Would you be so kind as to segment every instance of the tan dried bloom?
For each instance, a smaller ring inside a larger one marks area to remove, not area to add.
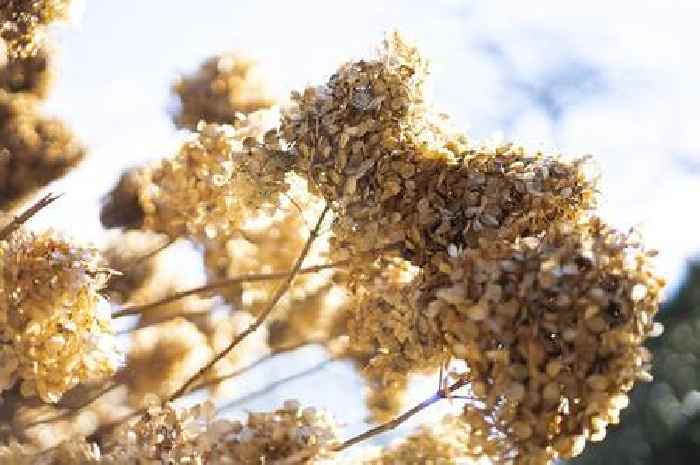
[[[164,398],[171,394],[211,358],[211,352],[204,334],[200,332],[196,325],[182,318],[176,318],[167,322],[138,329],[131,334],[131,346],[127,356],[127,371],[129,390],[129,400],[132,405],[142,407],[149,394]]]
[[[71,132],[58,120],[40,116],[37,111],[38,101],[32,95],[12,94],[0,90],[0,209],[8,209],[23,201],[30,195],[50,182],[64,175],[84,158],[85,150],[75,139]]]
[[[0,89],[10,93],[25,93],[32,94],[41,99],[46,98],[48,92],[51,79],[50,52],[45,46],[34,55],[9,61],[5,66],[0,67]]]
[[[23,396],[38,396],[46,402],[57,402],[63,393],[84,381],[113,374],[118,361],[111,333],[110,306],[100,294],[108,275],[101,267],[101,259],[94,249],[77,247],[52,232],[37,234],[20,231],[0,243],[0,346],[0,391],[11,387],[19,381]]]
[[[177,409],[170,405],[149,407],[146,414],[137,420],[121,427],[111,439],[112,445],[106,448],[100,465],[158,465],[163,464],[219,465],[312,464],[330,455],[330,448],[336,444],[335,427],[327,415],[312,408],[301,408],[297,401],[287,401],[282,408],[269,413],[263,412],[250,413],[246,422],[223,420],[213,420],[213,404],[207,403],[188,409]]]
[[[172,238],[186,236],[201,239],[229,235],[238,228],[243,221],[262,209],[271,208],[275,205],[280,194],[287,189],[283,174],[285,170],[284,156],[272,158],[268,154],[268,149],[262,146],[265,128],[263,122],[265,115],[256,112],[246,120],[247,124],[238,129],[210,124],[202,124],[193,139],[185,143],[175,157],[165,160],[151,172],[151,182],[140,190],[139,198],[145,214],[144,228],[167,234]]]
[[[213,424],[210,429],[218,432],[218,436],[222,438],[213,449],[211,457],[211,465],[218,465],[313,464],[331,455],[331,449],[337,442],[336,430],[332,419],[326,414],[311,407],[302,408],[298,402],[291,400],[284,403],[283,407],[272,412],[251,412],[246,423],[221,421]]]
[[[583,175],[582,160],[566,162],[558,158],[511,145],[486,147],[473,144],[465,136],[455,133],[424,102],[423,83],[427,75],[427,64],[417,51],[395,34],[387,38],[383,51],[377,59],[344,64],[323,86],[311,87],[293,95],[294,104],[282,115],[281,132],[297,157],[295,170],[308,177],[313,192],[321,195],[333,205],[338,219],[334,226],[335,248],[352,254],[396,243],[403,257],[430,274],[440,271],[450,244],[460,247],[473,247],[483,238],[513,238],[524,232],[533,233],[541,231],[554,219],[574,219],[593,206],[593,186]]]
[[[50,23],[67,19],[69,11],[70,0],[6,0],[0,9],[0,38],[5,41],[9,57],[25,57],[34,55],[43,44],[45,37],[46,28]]]
[[[214,123],[235,125],[241,119],[241,113],[250,113],[272,107],[276,102],[265,84],[259,67],[255,61],[247,57],[231,53],[208,58],[193,75],[181,77],[173,86],[173,91],[180,100],[180,112],[174,117],[176,126],[195,129],[200,121]]]
[[[154,402],[141,417],[118,428],[110,439],[110,443],[104,450],[100,465],[160,465],[164,464],[185,465],[208,465],[212,463],[207,459],[211,446],[207,444],[205,434],[214,414],[213,404],[207,403],[186,409],[176,409],[173,405],[160,406],[158,402]]]
[[[636,380],[648,378],[650,355],[642,344],[654,330],[653,318],[657,310],[663,281],[655,274],[649,258],[634,235],[621,234],[594,217],[586,223],[555,223],[542,235],[522,237],[511,243],[491,244],[478,249],[466,250],[452,259],[451,284],[437,291],[437,299],[428,305],[431,314],[436,316],[452,356],[466,361],[475,402],[483,402],[489,415],[493,415],[505,442],[511,444],[517,464],[545,464],[557,457],[570,458],[580,454],[586,442],[604,439],[608,424],[618,422],[620,411],[628,405],[628,394]]]
[[[348,326],[353,348],[371,354],[370,361],[367,370],[387,378],[399,374],[405,374],[415,371],[437,368],[446,361],[447,355],[443,347],[442,338],[437,322],[426,315],[422,289],[424,285],[421,272],[400,259],[379,259],[373,264],[374,268],[370,273],[375,277],[372,281],[356,288],[355,293],[353,316]]]

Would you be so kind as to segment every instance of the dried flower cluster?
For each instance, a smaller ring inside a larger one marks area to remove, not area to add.
[[[653,321],[663,281],[655,276],[648,256],[633,237],[619,233],[595,218],[583,224],[556,223],[540,236],[521,237],[513,243],[468,250],[452,259],[451,285],[437,291],[438,299],[429,304],[427,313],[438,319],[452,356],[467,361],[472,390],[476,400],[486,403],[500,427],[505,441],[513,444],[518,456],[516,463],[543,464],[556,457],[568,458],[580,454],[587,440],[598,441],[604,439],[608,423],[619,423],[619,414],[628,404],[627,394],[637,379],[649,379],[649,353],[641,344],[655,330]]]
[[[102,465],[154,465],[164,463],[202,465],[261,465],[275,463],[310,464],[327,455],[335,440],[335,428],[327,415],[312,408],[301,408],[297,401],[287,401],[282,408],[269,413],[263,412],[250,413],[246,422],[223,420],[213,420],[213,405],[205,403],[189,409],[179,410],[169,405],[149,407],[146,414],[137,421],[123,427],[115,434],[113,447],[107,447],[101,460],[94,463]]]
[[[10,94],[0,89],[0,209],[8,209],[21,202],[34,192],[50,182],[64,175],[81,161],[85,154],[85,150],[75,139],[72,133],[57,119],[43,117],[38,112],[38,101],[34,96],[26,94]]]
[[[0,89],[10,93],[27,93],[32,94],[39,98],[45,98],[48,93],[51,77],[50,54],[47,48],[43,47],[33,55],[27,57],[14,59],[10,61],[4,66],[0,68]]]
[[[111,335],[109,306],[99,293],[104,286],[107,275],[100,267],[100,258],[94,250],[77,247],[51,232],[39,234],[20,232],[0,243],[0,364],[0,391],[19,383],[23,396],[38,396],[45,402],[57,402],[66,391],[83,381],[112,374],[116,368],[117,356]]]
[[[51,22],[65,20],[69,11],[70,0],[6,0],[0,9],[0,38],[4,43],[10,58],[18,58],[34,55],[41,46],[45,37],[45,29]]]
[[[144,228],[164,233],[173,238],[184,236],[202,239],[229,235],[238,228],[243,221],[264,207],[273,208],[279,196],[287,188],[284,179],[285,160],[278,158],[271,158],[261,146],[263,133],[261,129],[267,114],[257,113],[250,116],[243,128],[236,130],[229,126],[203,124],[193,139],[185,143],[174,158],[164,160],[149,173],[150,182],[144,183],[138,195],[145,214]]]
[[[603,463],[614,463],[622,465],[686,464],[697,463],[700,457],[700,262],[692,263],[682,286],[673,299],[665,304],[659,316],[664,326],[663,336],[650,341],[649,348],[654,354],[653,382],[636,387],[630,395],[630,406],[623,413],[620,425],[610,430],[604,442],[587,449],[582,455],[570,462],[575,465],[597,465]]]
[[[571,162],[511,145],[479,148],[451,130],[425,105],[422,87],[428,68],[418,52],[393,34],[379,59],[345,64],[324,85],[293,95],[295,104],[282,115],[281,133],[295,155],[295,171],[307,177],[312,191],[324,197],[336,210],[331,251],[334,256],[353,257],[376,247],[395,246],[398,256],[368,263],[358,259],[349,282],[357,298],[354,322],[349,329],[353,340],[375,352],[369,367],[391,382],[411,371],[436,368],[450,358],[466,361],[470,380],[475,402],[486,403],[483,417],[497,422],[495,428],[511,448],[506,452],[520,464],[538,464],[579,454],[586,440],[602,440],[607,424],[616,421],[635,379],[644,376],[648,356],[640,345],[652,332],[662,281],[654,275],[646,254],[635,251],[636,244],[589,215],[595,206],[595,186],[585,175],[585,158]],[[412,278],[401,272],[389,279],[381,277],[388,265],[399,268],[418,267]]]
[[[264,83],[264,78],[256,61],[241,55],[228,53],[207,59],[195,74],[183,77],[174,84],[173,90],[180,100],[181,110],[175,117],[175,124],[179,127],[195,129],[200,121],[212,123],[235,125],[242,117],[241,113],[246,114],[272,107],[276,103]]]

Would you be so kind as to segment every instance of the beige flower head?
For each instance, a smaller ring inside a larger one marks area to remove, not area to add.
[[[214,123],[236,125],[245,114],[273,107],[275,101],[265,83],[259,65],[253,60],[244,56],[232,53],[227,53],[207,59],[194,74],[180,78],[173,86],[173,90],[179,99],[181,108],[175,119],[176,126],[195,129],[200,121]]]
[[[24,396],[37,396],[46,402],[57,402],[64,393],[79,383],[113,374],[119,360],[111,333],[110,306],[100,294],[109,275],[101,267],[101,260],[96,250],[76,246],[51,231],[38,234],[20,231],[0,243],[0,361],[0,391],[19,383]]]
[[[71,131],[57,119],[45,118],[38,113],[38,101],[35,96],[26,93],[12,94],[0,89],[0,209],[12,208],[23,201],[32,194],[52,181],[63,176],[77,165],[85,157],[85,150],[76,140]]]
[[[202,124],[192,139],[184,144],[175,157],[165,160],[150,173],[151,182],[142,187],[139,194],[140,202],[145,213],[144,228],[167,234],[171,237],[185,236],[202,239],[228,235],[239,227],[243,221],[264,209],[274,209],[280,194],[288,189],[284,180],[285,162],[281,158],[269,156],[268,150],[263,146],[264,142],[266,113],[256,113],[246,118],[246,124],[237,129],[232,127],[213,124]]]

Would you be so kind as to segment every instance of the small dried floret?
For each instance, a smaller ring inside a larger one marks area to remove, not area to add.
[[[50,23],[67,19],[71,0],[5,0],[0,10],[0,37],[5,43],[10,57],[25,57],[34,55],[43,44],[45,37],[46,28]]]
[[[185,143],[175,157],[165,160],[150,173],[151,183],[141,188],[139,198],[145,215],[144,228],[167,234],[171,237],[187,236],[202,239],[229,235],[239,227],[241,223],[261,209],[272,208],[276,205],[279,195],[288,188],[283,178],[287,163],[284,156],[274,157],[269,156],[269,149],[263,146],[265,114],[259,112],[248,116],[247,124],[238,129],[212,124],[202,124],[193,139]]]
[[[7,389],[19,381],[22,394],[26,396],[38,396],[46,402],[57,402],[63,393],[80,383],[97,377],[108,376],[114,372],[118,359],[111,333],[110,306],[100,293],[109,274],[101,267],[102,261],[94,249],[77,247],[52,232],[37,234],[20,231],[13,234],[8,240],[0,242],[0,391]]]
[[[648,378],[650,356],[643,343],[655,329],[653,318],[657,310],[663,281],[655,274],[648,256],[632,236],[621,234],[594,217],[585,223],[555,223],[542,235],[522,237],[511,243],[491,244],[482,248],[466,250],[452,260],[451,284],[437,291],[437,299],[428,306],[434,313],[453,357],[466,361],[475,402],[485,403],[488,414],[494,417],[506,442],[512,444],[517,464],[544,464],[557,457],[569,458],[580,454],[587,440],[599,441],[604,438],[608,424],[618,422],[620,411],[628,405],[628,394],[636,380]]]
[[[7,209],[24,200],[30,195],[50,182],[64,175],[84,158],[85,150],[75,139],[71,132],[58,120],[40,116],[37,111],[38,101],[32,95],[12,94],[0,90],[0,209]]]
[[[0,89],[10,93],[25,93],[32,94],[39,98],[45,98],[48,92],[51,79],[50,55],[47,48],[42,48],[35,55],[23,58],[19,58],[10,61],[4,66],[0,68]]]
[[[235,125],[241,118],[241,113],[250,113],[272,107],[276,103],[265,84],[259,68],[256,62],[244,56],[229,53],[210,58],[203,63],[195,74],[183,77],[174,84],[173,90],[180,100],[180,111],[175,117],[176,126],[195,129],[200,121],[214,123]]]

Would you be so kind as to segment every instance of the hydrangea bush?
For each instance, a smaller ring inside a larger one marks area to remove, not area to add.
[[[208,59],[196,73],[178,79],[172,90],[181,103],[173,122],[190,133],[175,154],[123,173],[104,200],[100,220],[112,233],[102,252],[51,232],[37,232],[22,224],[41,208],[31,208],[0,229],[0,391],[5,399],[0,414],[9,426],[0,428],[0,464],[182,465],[357,464],[367,465],[492,463],[520,465],[544,465],[580,455],[588,442],[602,442],[610,425],[618,424],[636,382],[650,380],[652,357],[644,342],[662,331],[654,320],[664,282],[654,271],[653,256],[634,231],[618,232],[595,211],[600,193],[588,172],[591,157],[571,158],[511,144],[482,144],[457,131],[429,102],[424,89],[430,72],[427,59],[397,33],[391,33],[374,57],[343,64],[323,83],[293,92],[284,106],[271,97],[253,60],[229,53]],[[60,123],[37,116],[34,102],[45,96],[50,48],[37,48],[47,23],[65,16],[68,1],[12,1],[0,11],[0,34],[9,59],[0,76],[0,207],[20,211],[32,194],[76,165],[85,153]],[[240,420],[220,419],[214,403],[238,388],[234,378],[272,357],[313,343],[325,348],[331,359],[351,361],[367,382],[367,406],[376,427],[346,440],[330,414],[291,400],[270,412],[249,412]],[[392,428],[440,401],[451,402],[455,412],[393,444],[349,457],[342,452]],[[208,282],[189,284],[166,257],[179,243],[195,246]],[[402,402],[413,374],[439,375],[439,390],[411,409]],[[112,319],[135,316],[123,360],[114,341]],[[186,408],[179,401],[192,390],[210,399]],[[124,416],[104,415],[105,404],[126,411]],[[52,440],[58,424],[66,441]],[[57,416],[46,420],[44,404]]]

